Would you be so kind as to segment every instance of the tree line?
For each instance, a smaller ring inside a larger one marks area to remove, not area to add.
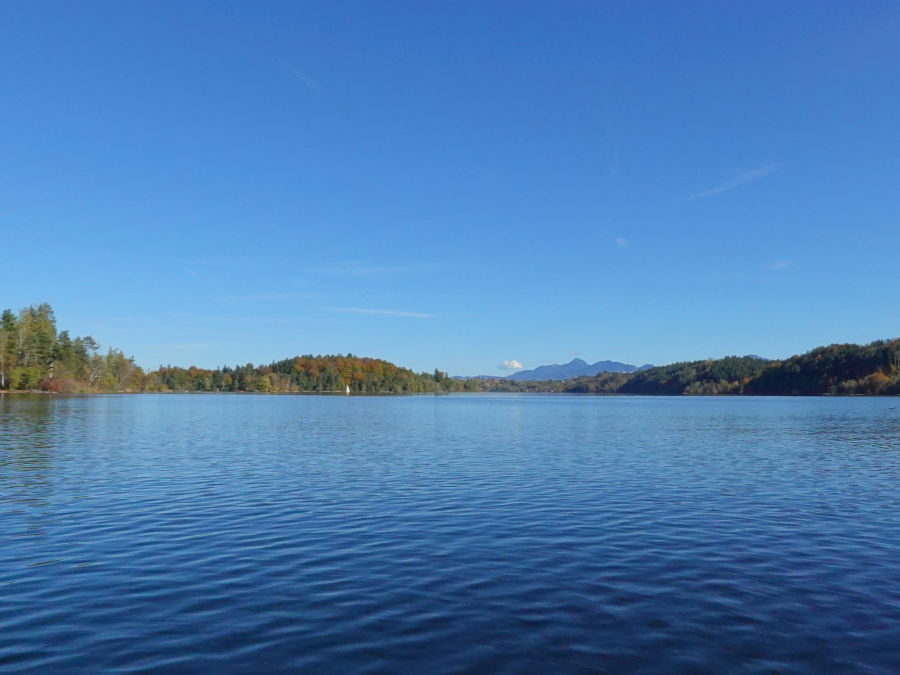
[[[654,394],[734,394],[757,395],[883,395],[900,394],[900,339],[875,341],[866,345],[836,344],[816,348],[807,353],[782,360],[768,360],[755,357],[728,357],[720,359],[673,364],[636,373],[617,389],[617,393]]]
[[[105,353],[101,352],[100,345],[90,336],[72,338],[67,330],[57,332],[55,316],[49,304],[43,303],[22,309],[16,314],[7,308],[0,315],[0,389],[17,390],[78,391],[122,391],[138,386],[144,372],[120,350],[110,348]]]
[[[215,391],[281,393],[323,393],[344,392],[348,388],[355,393],[447,393],[465,390],[465,383],[454,380],[445,373],[436,370],[432,373],[417,373],[381,359],[363,358],[350,354],[321,356],[306,355],[254,367],[253,363],[232,367],[225,366],[214,370],[165,366],[144,375],[140,390],[156,392],[165,391]]]
[[[432,373],[417,373],[384,360],[358,357],[352,355],[300,356],[264,365],[245,364],[232,367],[225,366],[213,370],[194,367],[160,366],[157,370],[145,371],[120,350],[112,348],[102,351],[98,342],[90,336],[72,338],[67,330],[58,331],[51,305],[43,303],[25,308],[16,313],[7,308],[0,316],[0,390],[38,390],[65,393],[112,392],[229,391],[242,392],[344,392],[348,386],[352,392],[399,393],[448,392],[472,390],[472,384],[455,380],[437,369]]]
[[[529,382],[516,382],[508,380],[487,380],[482,383],[482,390],[511,392],[518,391],[612,394],[663,395],[900,395],[900,339],[885,341],[876,341],[866,345],[838,344],[817,348],[803,355],[795,355],[785,360],[769,360],[751,356],[730,356],[718,359],[675,363],[632,373],[604,373],[561,381]]]
[[[105,352],[92,336],[72,337],[67,330],[58,331],[51,305],[43,303],[14,312],[6,308],[0,315],[0,390],[40,390],[52,392],[217,392],[328,392],[385,393],[522,392],[666,395],[879,395],[900,394],[900,338],[863,345],[835,344],[782,360],[770,360],[748,356],[675,363],[632,373],[608,373],[554,381],[521,381],[485,378],[456,379],[436,369],[431,373],[417,373],[384,360],[346,355],[304,355],[263,365],[248,364],[210,369],[166,365],[146,372],[120,350],[109,347]]]

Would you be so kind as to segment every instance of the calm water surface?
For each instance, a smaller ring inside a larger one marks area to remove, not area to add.
[[[367,397],[152,395],[95,397],[0,396],[0,669],[4,672],[468,672],[897,672],[900,668],[900,409],[898,399],[652,398],[476,395],[441,397]]]

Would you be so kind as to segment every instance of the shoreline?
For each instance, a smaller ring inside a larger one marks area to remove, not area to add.
[[[729,393],[701,394],[650,394],[607,392],[514,391],[440,392],[354,392],[348,394],[342,391],[317,392],[313,391],[282,392],[226,391],[136,391],[98,392],[58,392],[39,390],[0,390],[0,397],[7,395],[13,396],[26,395],[59,396],[122,396],[145,395],[223,395],[270,396],[339,396],[356,397],[451,396],[531,395],[593,397],[685,398],[879,398],[899,398],[900,394],[784,394],[751,394]]]

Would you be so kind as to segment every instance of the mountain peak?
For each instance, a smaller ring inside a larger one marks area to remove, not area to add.
[[[563,365],[556,364],[540,366],[532,370],[523,370],[510,375],[508,379],[520,381],[525,380],[563,380],[588,375],[595,375],[601,372],[633,372],[638,369],[636,366],[614,361],[599,361],[592,365],[580,358],[575,358],[568,363]]]

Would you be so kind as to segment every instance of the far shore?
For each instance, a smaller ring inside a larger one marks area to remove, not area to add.
[[[749,394],[730,393],[708,394],[645,394],[606,392],[517,391],[438,392],[359,392],[329,391],[266,392],[244,391],[193,391],[187,390],[165,391],[123,391],[101,392],[58,392],[39,390],[0,390],[0,396],[9,395],[84,396],[137,395],[226,395],[277,396],[359,396],[374,397],[399,396],[498,395],[536,395],[602,397],[682,398],[869,398],[897,398],[900,394]]]

